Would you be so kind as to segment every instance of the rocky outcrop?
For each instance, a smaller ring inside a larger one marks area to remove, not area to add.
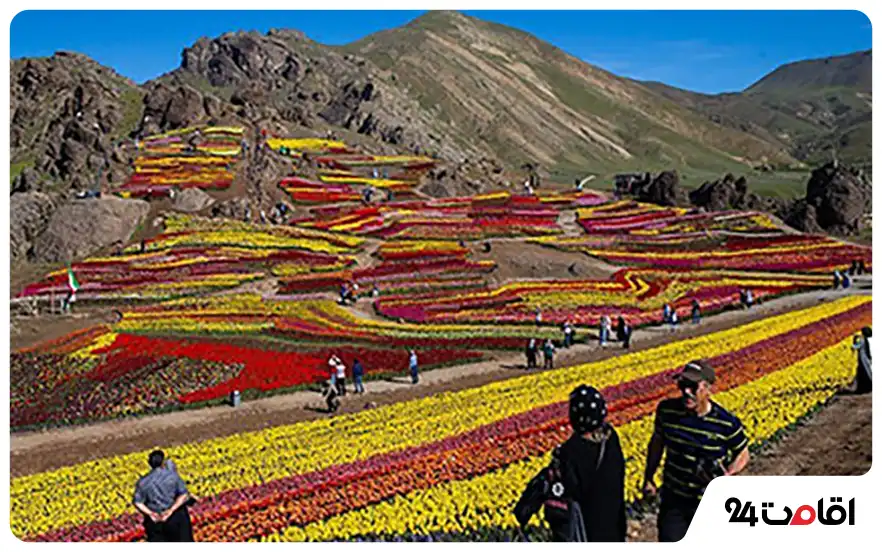
[[[204,84],[200,89],[212,89],[219,94],[225,92],[235,115],[249,121],[273,121],[314,128],[331,125],[389,144],[405,151],[432,151],[448,158],[459,158],[472,153],[437,131],[445,125],[423,109],[417,101],[388,81],[376,66],[355,55],[324,47],[309,40],[302,33],[288,30],[272,30],[265,34],[246,32],[228,33],[213,39],[201,39],[183,52],[181,67],[162,79],[168,85]],[[197,107],[193,98],[190,108]]]
[[[479,194],[490,189],[497,189],[501,187],[510,187],[511,183],[506,181],[503,166],[495,159],[483,157],[478,159],[465,159],[458,163],[442,163],[428,172],[425,182],[419,190],[424,193],[435,198],[471,195]]]
[[[705,182],[697,189],[690,192],[689,197],[691,204],[709,211],[744,210],[750,211],[755,210],[776,213],[784,206],[784,202],[776,198],[765,197],[749,191],[747,177],[741,176],[737,178],[731,174],[726,174],[723,178],[712,182]]]
[[[871,212],[872,193],[871,186],[862,171],[832,162],[813,171],[807,185],[805,198],[794,203],[783,215],[784,220],[793,227],[805,231],[815,231],[822,230],[832,234],[846,236],[858,233],[862,228],[864,215]]]
[[[80,54],[60,52],[48,58],[15,60],[11,61],[11,155],[13,162],[24,165],[32,171],[21,180],[21,174],[13,185],[14,192],[46,188],[46,186],[35,187],[31,182],[52,182],[56,189],[82,188],[122,178],[125,173],[125,158],[115,153],[119,140],[132,132],[141,112],[142,91],[134,83]]]
[[[56,203],[50,195],[37,191],[27,191],[12,195],[10,202],[10,254],[13,261],[27,257],[32,248],[34,240],[45,230],[56,207]]]
[[[686,202],[686,197],[679,185],[679,174],[675,171],[664,171],[658,175],[647,185],[640,185],[635,188],[632,186],[632,193],[638,201],[646,202],[664,206],[669,206],[684,205]]]
[[[140,200],[129,200],[112,197],[98,199],[76,200],[61,206],[50,217],[45,229],[34,241],[29,257],[38,262],[67,262],[85,257],[103,248],[119,242],[127,241],[144,219],[150,207],[148,202]]]

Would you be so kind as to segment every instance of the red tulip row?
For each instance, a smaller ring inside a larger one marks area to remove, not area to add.
[[[408,353],[403,347],[398,350],[353,347],[317,348],[301,351],[280,351],[233,345],[212,341],[193,341],[120,334],[110,346],[92,351],[96,359],[85,361],[75,361],[60,355],[14,353],[12,357],[12,395],[11,424],[13,428],[45,424],[62,424],[74,421],[92,421],[113,416],[115,412],[137,413],[224,398],[233,390],[265,392],[314,383],[328,377],[327,359],[334,353],[350,367],[356,358],[360,359],[368,376],[406,371],[408,364]],[[424,341],[419,344],[421,365],[427,368],[448,363],[480,359],[482,354],[466,350],[429,348],[432,344]]]

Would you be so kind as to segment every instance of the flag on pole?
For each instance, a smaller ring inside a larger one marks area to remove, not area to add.
[[[68,285],[71,291],[71,294],[75,294],[81,287],[73,272],[71,267],[69,265],[68,270]]]

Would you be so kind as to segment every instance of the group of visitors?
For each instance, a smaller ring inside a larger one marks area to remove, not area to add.
[[[527,344],[526,351],[527,369],[533,369],[538,367],[537,361],[540,353],[539,339],[531,338]],[[553,369],[554,365],[554,355],[556,350],[552,340],[549,338],[542,341],[541,351],[543,358],[543,369]]]
[[[632,326],[628,323],[622,315],[619,315],[616,320],[615,331],[616,340],[622,344],[623,349],[629,349],[633,330]],[[611,340],[611,336],[613,329],[612,319],[607,315],[602,315],[599,322],[598,341],[600,347],[605,347]]]
[[[653,432],[647,445],[642,491],[645,499],[660,498],[657,525],[659,542],[677,542],[685,536],[709,483],[718,477],[737,475],[744,470],[750,459],[747,436],[742,423],[736,416],[711,399],[716,376],[713,366],[705,360],[694,360],[685,364],[674,378],[680,395],[659,401],[655,411]],[[569,394],[569,422],[572,432],[569,438],[553,451],[551,462],[530,481],[513,510],[523,536],[531,518],[542,510],[554,541],[611,542],[626,540],[625,487],[625,459],[616,428],[607,421],[608,410],[604,396],[595,388],[582,383]],[[173,462],[158,449],[148,455],[149,472],[137,481],[132,504],[142,515],[147,540],[153,542],[193,542],[193,532],[188,508],[195,503]],[[865,327],[854,340],[853,347],[858,355],[856,376],[850,387],[857,393],[871,392],[871,328]],[[338,395],[345,395],[346,366],[338,356],[332,355],[328,362],[331,374],[325,390],[330,412],[339,409]],[[356,393],[363,393],[364,366],[355,358],[352,369]],[[408,361],[413,384],[418,383],[418,362],[416,352],[411,348]],[[538,340],[532,339],[528,348],[528,359],[532,349],[534,367]],[[655,477],[664,457],[660,488]],[[552,353],[546,357],[546,368],[553,354],[552,340],[545,340]],[[623,318],[619,316],[619,328],[626,328]]]
[[[351,281],[353,282],[345,282],[341,283],[340,292],[340,304],[345,305],[348,303],[355,304],[357,300],[359,291],[359,286],[357,282]]]
[[[740,420],[710,398],[716,373],[706,361],[696,360],[686,364],[677,375],[678,397],[661,400],[656,409],[653,433],[647,447],[643,492],[645,498],[660,496],[660,510],[657,520],[659,541],[678,542],[686,533],[708,484],[717,477],[734,475],[742,471],[749,461],[748,441]],[[523,532],[531,518],[543,509],[554,541],[608,542],[626,540],[625,491],[625,459],[616,429],[606,420],[608,411],[603,395],[594,387],[579,385],[569,395],[569,420],[573,435],[553,452],[551,463],[530,481],[516,505],[514,513]],[[666,453],[660,491],[656,484],[655,475]]]
[[[853,260],[850,266],[847,270],[840,271],[838,268],[834,270],[833,279],[833,290],[844,289],[848,289],[851,287],[853,277],[857,275],[863,275],[866,271],[866,266],[864,260]]]
[[[340,403],[339,397],[347,395],[346,382],[346,373],[347,369],[345,363],[336,355],[332,355],[328,361],[329,371],[329,378],[323,385],[322,394],[327,406],[328,412],[335,412],[339,409]],[[353,362],[352,369],[352,375],[354,383],[354,394],[364,394],[365,390],[363,383],[365,372],[364,367],[360,360],[356,358]]]

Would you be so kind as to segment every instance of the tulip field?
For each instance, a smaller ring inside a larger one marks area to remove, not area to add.
[[[317,273],[339,270],[355,263],[351,255],[362,242],[361,238],[296,227],[256,225],[235,221],[220,221],[184,215],[173,215],[167,218],[165,233],[145,241],[145,252],[140,252],[140,243],[129,246],[122,255],[90,258],[71,265],[81,285],[77,300],[83,302],[126,303],[162,300],[238,287],[245,283],[261,279],[270,274],[294,274]],[[61,295],[67,292],[67,268],[59,268],[40,281],[26,286],[19,292],[18,297]]]
[[[241,152],[243,129],[231,127],[209,127],[203,129],[187,128],[145,138],[137,153],[131,176],[117,191],[120,196],[139,198],[147,196],[154,197],[168,196],[171,189],[197,188],[207,190],[220,190],[228,188],[232,182],[234,173],[231,167],[236,163]],[[183,138],[197,130],[201,131],[201,138],[192,150]]]
[[[312,211],[312,217],[295,221],[301,226],[386,239],[442,239],[475,240],[479,239],[530,236],[543,236],[563,232],[557,221],[562,210],[603,203],[605,199],[595,192],[551,193],[534,196],[516,196],[506,192],[469,197],[405,201],[371,205],[315,207]]]
[[[870,297],[850,296],[795,312],[763,319],[726,330],[596,362],[518,377],[460,391],[442,393],[364,411],[167,448],[199,502],[191,511],[197,541],[283,540],[440,539],[462,534],[494,538],[515,527],[511,509],[526,481],[547,462],[548,452],[569,435],[565,401],[570,388],[587,381],[599,388],[607,399],[611,420],[618,428],[626,458],[626,499],[635,500],[656,403],[677,393],[670,376],[689,359],[705,356],[716,368],[715,399],[740,417],[754,446],[768,440],[826,400],[852,376],[851,335],[872,321]],[[128,541],[143,538],[143,530],[129,503],[131,488],[141,471],[145,451],[87,462],[11,480],[11,527],[16,536],[35,541]]]
[[[836,268],[848,267],[853,260],[863,260],[868,268],[872,265],[870,248],[847,244],[826,236],[788,233],[780,229],[766,214],[737,212],[703,213],[671,207],[662,207],[630,201],[618,201],[577,210],[577,221],[586,232],[585,236],[536,238],[537,243],[566,250],[583,252],[612,264],[646,266],[668,269],[722,269],[759,271],[832,273]]]
[[[864,291],[831,291],[833,271],[860,261],[871,271],[871,249],[819,235],[797,233],[759,212],[709,212],[610,199],[604,192],[544,188],[526,196],[503,190],[467,197],[430,198],[419,190],[436,159],[419,155],[382,155],[359,151],[336,139],[268,137],[264,146],[290,159],[292,172],[273,191],[296,205],[281,224],[165,212],[157,231],[112,253],[102,253],[59,267],[14,291],[14,297],[45,302],[69,293],[69,269],[79,282],[72,314],[90,321],[12,351],[10,362],[10,426],[25,439],[38,429],[72,433],[125,417],[149,425],[149,416],[183,409],[169,418],[213,415],[234,390],[246,401],[281,393],[313,391],[328,378],[328,359],[336,354],[349,369],[359,358],[369,382],[407,374],[410,349],[417,351],[421,371],[444,370],[364,410],[345,404],[340,413],[297,416],[193,437],[186,432],[179,446],[164,446],[198,501],[191,511],[197,541],[504,540],[516,529],[511,509],[527,481],[547,463],[550,451],[570,435],[565,399],[571,389],[585,382],[603,392],[626,457],[626,498],[635,502],[657,402],[678,393],[670,377],[689,360],[705,357],[716,369],[715,399],[742,419],[752,446],[765,444],[821,406],[854,375],[853,335],[871,322],[871,298]],[[15,477],[11,483],[11,527],[15,535],[27,541],[135,541],[145,537],[131,503],[132,487],[142,473],[147,449],[103,457]],[[126,197],[164,197],[174,189],[197,187],[210,193],[230,187],[242,154],[242,128],[211,127],[174,131],[143,139],[129,179],[117,192]],[[491,366],[519,363],[529,339],[562,341],[565,321],[575,326],[575,346],[558,369],[496,373],[476,381]],[[768,308],[719,317],[722,323],[686,333],[660,330],[663,306],[672,306],[687,327],[694,303],[709,321],[722,311],[738,309],[744,289],[760,304],[785,296],[815,293],[779,311]],[[638,330],[638,347],[596,354],[597,328],[602,316],[621,317]],[[520,265],[498,253],[516,251],[524,250]],[[369,184],[378,191],[370,201],[362,194]],[[227,435],[244,427],[265,429]],[[462,378],[447,386],[441,377]]]
[[[290,194],[292,201],[303,203],[330,203],[357,200],[361,197],[350,185],[367,185],[402,196],[412,196],[423,174],[435,165],[435,160],[429,157],[404,155],[372,155],[353,150],[344,143],[333,139],[299,138],[280,138],[275,137],[267,139],[267,146],[274,151],[284,152],[289,156],[304,162],[313,162],[318,169],[321,183],[295,177],[283,179],[279,186]],[[395,171],[390,175],[389,170]]]

